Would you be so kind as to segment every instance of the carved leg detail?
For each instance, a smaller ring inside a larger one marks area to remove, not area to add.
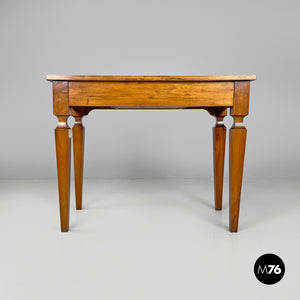
[[[234,117],[234,122],[233,126],[230,130],[229,143],[230,150],[229,165],[229,185],[230,217],[230,232],[237,232],[238,230],[239,213],[241,192],[242,184],[243,170],[245,149],[246,139],[247,130],[242,124],[243,117]],[[239,121],[241,123],[235,123]]]
[[[58,116],[59,123],[55,130],[56,151],[57,163],[58,188],[59,190],[60,215],[61,223],[61,231],[66,233],[69,229],[69,217],[70,179],[70,146],[69,129],[67,122],[68,116]]]
[[[214,148],[213,152],[214,156],[214,181],[215,203],[215,210],[222,210],[222,200],[223,188],[224,166],[225,149],[226,135],[226,128],[224,125],[223,120],[224,116],[217,117],[217,122],[213,130],[213,134]]]
[[[83,175],[84,153],[84,133],[85,129],[83,125],[82,124],[82,117],[75,117],[75,123],[72,129],[73,141],[74,164],[75,187],[76,203],[76,209],[81,211],[82,207],[82,193]]]

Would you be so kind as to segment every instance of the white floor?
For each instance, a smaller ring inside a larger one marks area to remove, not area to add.
[[[233,234],[228,231],[228,189],[225,183],[224,210],[216,213],[213,208],[213,189],[211,181],[199,180],[85,180],[84,191],[84,210],[75,211],[73,185],[71,199],[70,233],[59,233],[58,199],[56,181],[0,181],[0,300],[96,299],[113,300],[242,299],[300,299],[300,186],[298,181],[271,180],[269,181],[244,181],[241,209],[239,233]],[[259,256],[270,252],[279,255],[285,263],[286,273],[280,282],[271,286],[264,285],[255,278],[253,271],[254,263]]]

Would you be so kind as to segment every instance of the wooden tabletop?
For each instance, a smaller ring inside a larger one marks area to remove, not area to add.
[[[168,82],[173,81],[177,81],[175,82],[181,81],[192,82],[190,81],[199,82],[205,82],[210,81],[214,82],[219,81],[251,81],[256,80],[256,75],[239,75],[205,76],[97,76],[75,75],[47,75],[46,78],[49,81],[164,81]]]

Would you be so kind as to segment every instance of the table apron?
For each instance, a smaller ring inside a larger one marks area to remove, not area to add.
[[[147,108],[156,107],[160,108],[167,107],[206,107],[221,106],[228,107],[233,106],[234,82],[79,82],[69,82],[69,106],[118,107],[149,107]]]

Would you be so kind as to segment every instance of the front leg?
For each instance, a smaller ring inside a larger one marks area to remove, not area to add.
[[[66,233],[69,229],[69,220],[70,176],[70,144],[69,131],[70,129],[67,123],[67,120],[69,116],[69,86],[68,82],[62,81],[53,81],[53,111],[54,115],[58,118],[58,124],[55,130],[56,153],[57,161],[57,173],[58,179],[59,199],[60,209],[61,231]]]
[[[235,117],[233,126],[230,130],[229,137],[229,168],[230,172],[229,177],[229,188],[230,196],[229,194],[230,204],[230,232],[237,232],[238,228],[240,202],[242,183],[243,173],[244,157],[245,153],[246,137],[247,132],[246,128],[236,121],[241,121]]]
[[[56,153],[57,163],[57,173],[58,179],[59,199],[60,209],[61,231],[66,233],[69,229],[69,214],[70,192],[70,149],[69,127],[67,123],[68,116],[58,116],[58,125],[55,130]]]
[[[233,117],[234,121],[229,133],[229,203],[230,207],[229,222],[229,227],[231,232],[237,232],[239,219],[240,201],[242,184],[244,160],[246,140],[247,131],[243,124],[243,120],[246,115],[248,115],[250,81],[243,81],[241,82],[235,82],[233,105],[230,110],[230,115]]]

